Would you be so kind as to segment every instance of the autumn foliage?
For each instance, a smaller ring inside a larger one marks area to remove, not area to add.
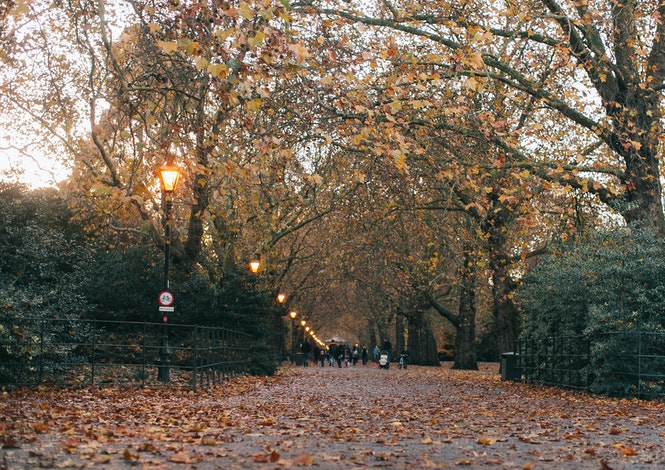
[[[166,247],[163,204],[154,177],[155,168],[169,158],[184,170],[180,191],[175,194],[171,250],[177,270],[215,296],[254,252],[263,255],[264,268],[257,282],[267,293],[287,287],[292,305],[335,334],[342,328],[370,345],[388,335],[403,343],[410,333],[424,340],[411,346],[424,363],[436,363],[436,345],[425,313],[434,311],[454,329],[457,368],[477,368],[477,326],[489,325],[493,358],[512,349],[519,332],[521,309],[514,299],[520,276],[557,239],[568,240],[611,221],[647,226],[660,239],[665,233],[662,200],[662,96],[665,80],[665,6],[655,1],[621,3],[583,0],[382,2],[315,0],[57,2],[36,0],[0,6],[0,104],[7,133],[23,136],[13,148],[20,153],[56,155],[73,168],[70,180],[61,186],[76,219],[90,235],[113,250],[120,246]],[[180,289],[193,292],[195,285],[182,283]]]

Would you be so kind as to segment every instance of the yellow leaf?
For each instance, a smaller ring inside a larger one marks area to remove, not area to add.
[[[406,162],[406,155],[402,154],[401,154],[395,158],[395,165],[398,170],[403,174],[408,174],[408,170]]]
[[[100,455],[96,455],[92,460],[92,463],[101,465],[110,462],[111,458],[110,455],[104,454]]]
[[[309,51],[303,44],[297,43],[299,44],[293,44],[289,46],[289,49],[294,53],[295,53],[299,61],[301,61],[309,57],[310,55]]]
[[[222,41],[227,39],[235,32],[235,28],[227,28],[229,29],[222,30],[218,30],[215,32],[215,36]]]
[[[469,77],[464,84],[465,88],[466,88],[471,91],[482,91],[482,83],[481,83],[473,77]]]
[[[358,170],[354,169],[353,174],[354,172],[354,180],[359,183],[362,184],[364,184],[366,180],[366,174]]]
[[[495,437],[486,437],[482,438],[479,438],[477,441],[478,444],[485,445],[490,445],[494,444],[500,440],[499,438]]]
[[[252,47],[256,47],[261,46],[266,36],[263,32],[259,31],[257,31],[253,37],[248,40],[248,44]]]
[[[178,46],[183,49],[190,54],[195,54],[199,51],[200,47],[200,43],[196,41],[193,41],[187,38],[184,38],[177,41]]]
[[[259,98],[258,98],[251,100],[246,103],[246,108],[251,111],[258,111],[261,107],[264,101]]]
[[[252,19],[254,16],[254,12],[246,3],[242,3],[239,8],[239,12],[240,16],[246,19]]]
[[[178,47],[177,43],[175,42],[157,41],[158,46],[166,53],[168,54],[172,53],[176,51]]]
[[[228,72],[228,67],[224,64],[210,64],[207,68],[208,73],[209,73],[213,76],[217,77],[221,77],[222,75],[226,75],[226,72]]]
[[[29,5],[29,1],[25,0],[19,0],[16,4],[16,5],[10,12],[11,16],[16,16],[17,18],[22,16],[25,14],[29,13],[30,10]]]
[[[199,58],[196,62],[196,67],[198,71],[203,70],[208,68],[209,64],[208,60],[204,58]]]

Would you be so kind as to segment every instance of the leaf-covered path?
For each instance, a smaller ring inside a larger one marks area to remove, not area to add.
[[[254,468],[269,469],[314,467],[328,469],[378,468],[397,469],[420,468],[489,468],[652,469],[665,467],[665,406],[659,403],[610,399],[574,392],[499,381],[496,364],[483,364],[480,371],[452,371],[447,364],[439,368],[411,367],[407,370],[379,370],[373,366],[285,368],[272,378],[243,377],[202,393],[170,389],[150,390],[93,389],[3,394],[0,403],[0,468],[183,468],[211,469],[224,468]]]

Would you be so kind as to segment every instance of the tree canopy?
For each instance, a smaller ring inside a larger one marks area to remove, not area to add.
[[[546,251],[552,240],[574,238],[576,234],[615,219],[665,235],[661,182],[662,89],[665,82],[662,5],[654,1],[635,3],[535,0],[527,2],[387,2],[254,0],[234,2],[129,0],[80,4],[35,0],[0,8],[0,91],[3,125],[20,135],[24,151],[53,153],[72,166],[72,176],[62,188],[73,220],[111,251],[146,244],[164,248],[164,214],[154,171],[166,160],[180,165],[184,180],[175,195],[172,254],[183,284],[212,294],[226,290],[252,255],[260,255],[263,265],[258,282],[266,292],[289,291],[288,305],[328,329],[350,325],[361,342],[374,342],[399,331],[401,318],[422,326],[422,312],[433,311],[456,328],[459,368],[475,368],[476,324],[492,319],[497,354],[511,350],[520,328],[520,312],[514,294],[531,258]]]

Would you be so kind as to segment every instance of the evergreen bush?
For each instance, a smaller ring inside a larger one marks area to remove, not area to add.
[[[648,231],[625,228],[616,230],[591,232],[571,242],[555,246],[550,254],[525,276],[518,297],[524,314],[522,338],[527,340],[537,360],[535,365],[540,371],[536,380],[556,383],[561,370],[577,368],[586,378],[588,388],[594,392],[619,396],[658,393],[664,384],[659,375],[664,369],[663,359],[644,360],[644,350],[651,347],[651,343],[643,343],[643,333],[665,335],[665,251],[663,242]],[[575,338],[565,349],[555,350],[551,344],[565,342],[565,338]],[[572,351],[576,348],[587,347],[587,351]],[[654,377],[646,382],[645,377]]]

